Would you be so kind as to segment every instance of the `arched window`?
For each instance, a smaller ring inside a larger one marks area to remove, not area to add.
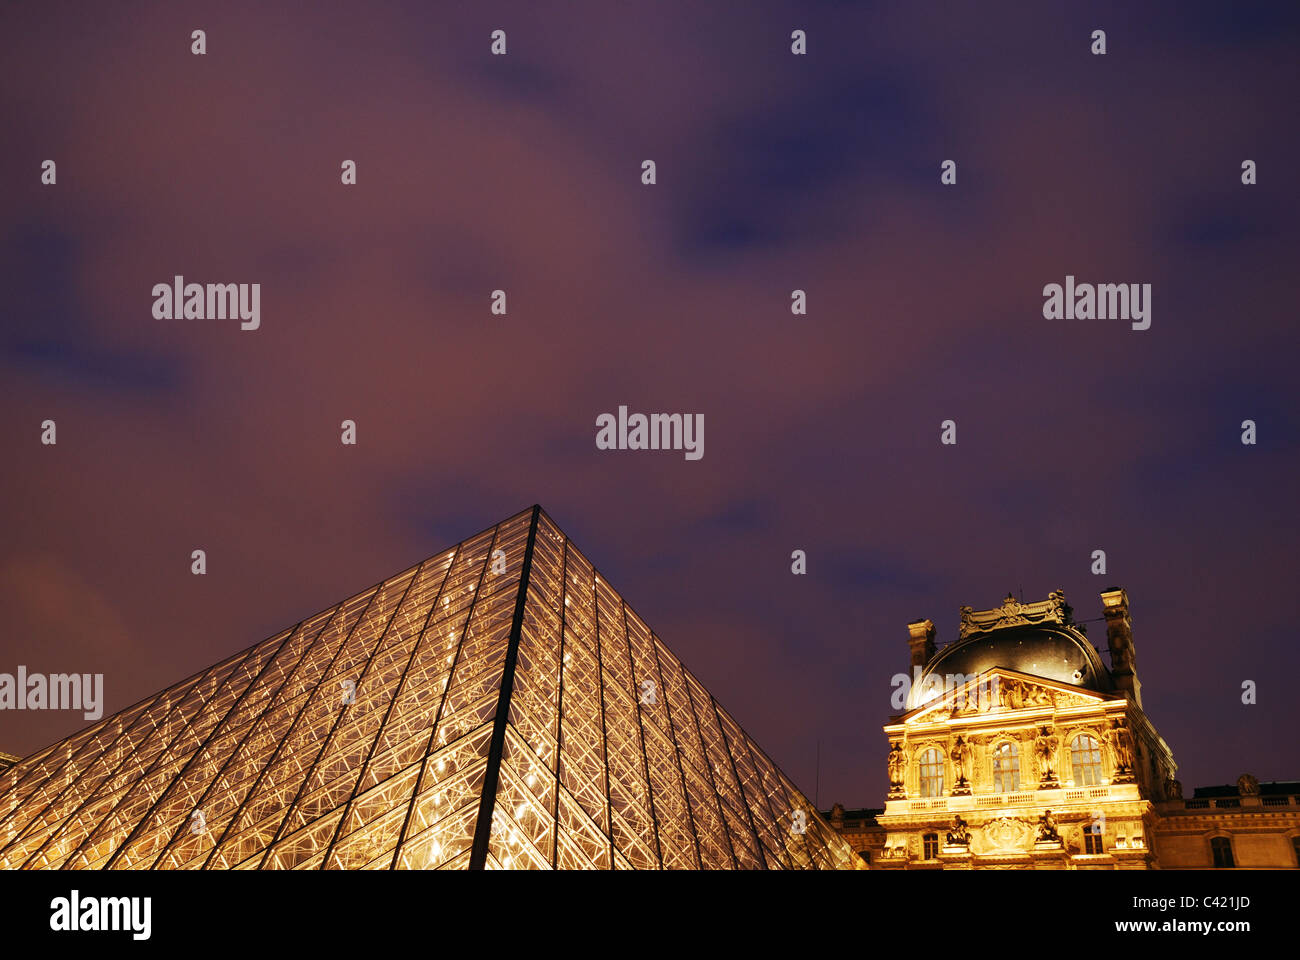
[[[994,790],[1000,793],[1013,792],[1019,789],[1019,752],[1016,743],[1005,742],[995,748],[993,758]]]
[[[1073,775],[1073,782],[1075,787],[1100,785],[1102,769],[1100,747],[1098,741],[1090,735],[1080,734],[1071,743],[1071,756]]]
[[[944,779],[943,758],[941,753],[936,749],[928,749],[921,755],[919,763],[919,775],[920,796],[925,797],[937,797],[943,795]]]
[[[1083,827],[1084,854],[1103,854],[1103,844],[1102,828],[1100,820],[1095,820]]]
[[[1213,863],[1214,867],[1231,868],[1235,866],[1231,841],[1229,837],[1220,836],[1211,839],[1211,849],[1213,856]]]

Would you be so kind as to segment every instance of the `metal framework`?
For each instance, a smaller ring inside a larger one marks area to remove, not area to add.
[[[599,574],[540,508],[536,506],[0,772],[0,868],[222,869],[627,868],[675,869],[856,868],[861,861],[807,800]]]

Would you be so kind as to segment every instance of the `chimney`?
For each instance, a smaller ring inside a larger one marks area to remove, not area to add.
[[[909,636],[909,645],[911,656],[911,664],[912,668],[924,667],[935,654],[935,626],[929,618],[923,620],[919,620],[908,624]]]
[[[1111,674],[1115,685],[1141,708],[1140,687],[1136,672],[1136,657],[1132,636],[1128,596],[1122,588],[1115,587],[1104,591],[1100,595],[1103,603],[1106,622],[1108,647],[1111,655]]]

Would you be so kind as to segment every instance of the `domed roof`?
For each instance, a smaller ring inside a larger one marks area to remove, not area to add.
[[[1003,627],[962,639],[941,649],[924,668],[920,682],[915,684],[908,699],[907,710],[921,705],[923,690],[934,689],[933,683],[945,684],[946,678],[956,676],[971,677],[996,667],[1000,667],[1099,692],[1109,692],[1113,689],[1110,677],[1096,649],[1073,627],[1055,623],[1037,623]]]

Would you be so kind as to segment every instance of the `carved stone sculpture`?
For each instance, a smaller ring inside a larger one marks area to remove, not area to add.
[[[1053,699],[1053,692],[1045,688],[1036,686],[1026,686],[1025,695],[1025,701],[1027,706],[1048,706],[1052,705]]]
[[[1072,609],[1066,601],[1064,590],[1060,589],[1049,593],[1050,614],[1049,619],[1054,619],[1061,624],[1070,624],[1072,620]]]
[[[900,743],[896,741],[891,746],[887,759],[890,786],[895,787],[900,787],[903,781],[906,764],[906,759]]]
[[[963,818],[958,815],[954,819],[953,829],[947,833],[946,840],[949,845],[958,845],[969,846],[971,839],[970,831],[966,822]]]
[[[1060,837],[1056,823],[1049,808],[1040,816],[1038,829],[1037,840],[1040,842],[1060,842]]]
[[[1060,742],[1059,737],[1055,736],[1049,727],[1043,725],[1040,729],[1039,734],[1034,743],[1035,755],[1038,761],[1040,774],[1040,788],[1054,786],[1057,782],[1055,771],[1056,757]]]
[[[954,795],[966,794],[970,792],[969,780],[967,775],[969,768],[971,756],[971,749],[965,738],[959,735],[950,749],[950,755],[956,775],[956,783],[954,789]]]
[[[1106,735],[1106,742],[1111,752],[1115,774],[1113,781],[1117,783],[1130,782],[1133,778],[1133,752],[1130,733],[1123,719],[1112,720],[1111,726]]]
[[[983,842],[986,849],[992,851],[1018,851],[1028,845],[1033,832],[1033,826],[1026,819],[1003,817],[985,824],[981,831]]]
[[[1016,599],[1010,592],[999,606],[989,610],[975,611],[969,606],[960,607],[959,640],[981,633],[1010,626],[1051,622],[1072,624],[1072,610],[1065,600],[1064,591],[1058,590],[1052,592],[1046,601],[1025,603]]]
[[[1001,706],[1012,710],[1021,709],[1024,705],[1024,685],[1018,680],[1010,679],[1002,682],[999,687]]]

